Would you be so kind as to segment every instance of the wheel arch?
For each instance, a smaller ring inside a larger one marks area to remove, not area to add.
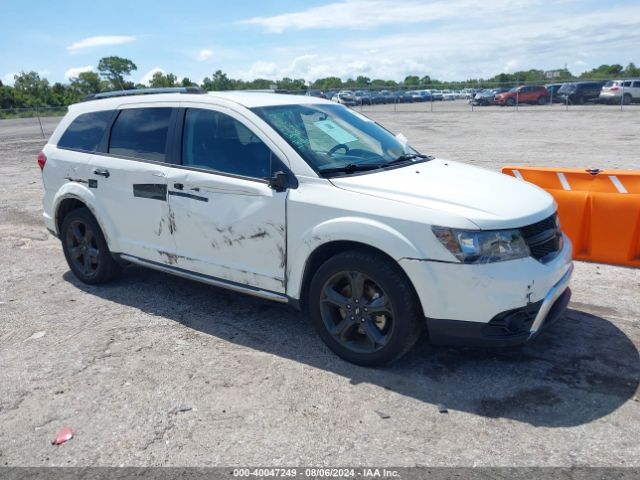
[[[58,193],[55,197],[53,202],[54,206],[53,210],[54,222],[58,235],[61,235],[61,227],[65,216],[70,212],[78,208],[87,208],[92,214],[99,226],[110,250],[113,252],[119,252],[117,245],[114,245],[115,229],[107,215],[103,215],[97,204],[95,197],[91,191],[83,186],[75,183],[68,183]]]
[[[363,251],[383,258],[397,267],[398,271],[405,279],[407,283],[412,290],[418,303],[418,307],[422,310],[422,306],[413,283],[398,261],[382,249],[376,247],[359,241],[347,240],[334,240],[322,244],[318,246],[308,256],[304,266],[300,281],[300,285],[298,291],[298,299],[294,301],[294,305],[301,310],[305,310],[310,283],[315,273],[322,264],[331,258],[341,253],[349,251]]]

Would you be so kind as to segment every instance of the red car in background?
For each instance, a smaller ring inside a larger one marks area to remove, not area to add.
[[[503,105],[512,106],[522,103],[543,105],[548,103],[550,95],[545,86],[538,86],[530,85],[528,86],[520,86],[503,93],[497,94],[494,101],[497,105],[505,106]]]

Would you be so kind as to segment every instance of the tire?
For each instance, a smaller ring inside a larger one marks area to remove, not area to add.
[[[516,102],[514,98],[510,97],[505,102],[507,106],[514,106]]]
[[[68,213],[64,218],[61,229],[60,236],[65,257],[71,270],[78,279],[84,283],[92,285],[106,283],[116,277],[121,272],[121,267],[112,257],[101,229],[91,212],[85,208],[79,208]]]
[[[585,103],[585,98],[583,96],[579,96],[576,101],[576,103],[580,105],[584,105]]]
[[[631,104],[632,97],[631,94],[624,94],[623,99],[623,103],[624,105],[628,105]]]
[[[542,96],[538,98],[537,103],[539,105],[545,105],[547,102],[547,98],[543,96]]]
[[[418,299],[410,283],[398,265],[380,255],[354,250],[339,254],[329,259],[317,270],[310,284],[307,304],[311,322],[321,338],[331,350],[346,361],[363,366],[379,366],[393,362],[408,352],[419,338],[425,323]],[[379,316],[372,313],[374,309],[379,310]]]

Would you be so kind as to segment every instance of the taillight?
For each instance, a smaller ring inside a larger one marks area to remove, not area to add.
[[[38,153],[37,158],[37,162],[42,171],[43,170],[47,160],[47,158],[46,156],[42,151]]]
[[[614,87],[610,87],[609,90],[612,91],[618,91],[619,89],[620,88],[616,86]]]

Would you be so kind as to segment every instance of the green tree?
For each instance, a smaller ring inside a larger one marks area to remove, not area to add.
[[[197,84],[197,83],[191,81],[188,77],[184,77],[180,82],[180,86],[185,87],[199,86]]]
[[[177,86],[177,76],[171,73],[164,74],[161,72],[156,72],[152,77],[149,83],[149,87],[158,88],[172,87]]]
[[[102,89],[102,87],[99,75],[95,72],[91,71],[82,72],[76,77],[70,79],[70,87],[77,92],[84,95],[99,93]]]
[[[14,76],[14,94],[19,103],[28,106],[40,104],[47,104],[50,96],[50,89],[48,80],[40,78],[39,74],[33,70],[29,72],[22,72]]]
[[[100,59],[98,66],[98,70],[103,77],[110,82],[113,88],[125,89],[134,85],[130,82],[126,82],[124,77],[130,75],[132,71],[136,71],[137,67],[131,60],[116,56],[111,56]]]
[[[357,85],[358,86],[365,87],[370,85],[371,81],[370,77],[359,75],[361,76],[357,76],[355,81]]]
[[[318,79],[312,84],[313,88],[322,89],[320,90],[338,89],[342,87],[344,82],[338,77],[332,76]]]
[[[624,69],[623,74],[623,75],[627,77],[640,77],[640,68],[636,67],[634,63],[632,62],[628,64],[628,66]]]
[[[286,77],[276,82],[277,88],[282,89],[293,92],[302,90],[306,88],[306,83],[304,79],[293,79]]]
[[[217,70],[212,76],[211,78],[207,77],[203,81],[202,85],[205,90],[210,91],[222,91],[229,90],[233,89],[233,81],[228,78],[227,74],[221,71],[222,70]]]
[[[408,75],[410,76],[406,76],[403,82],[404,85],[408,87],[417,87],[420,83],[420,79],[418,76],[414,75]]]

